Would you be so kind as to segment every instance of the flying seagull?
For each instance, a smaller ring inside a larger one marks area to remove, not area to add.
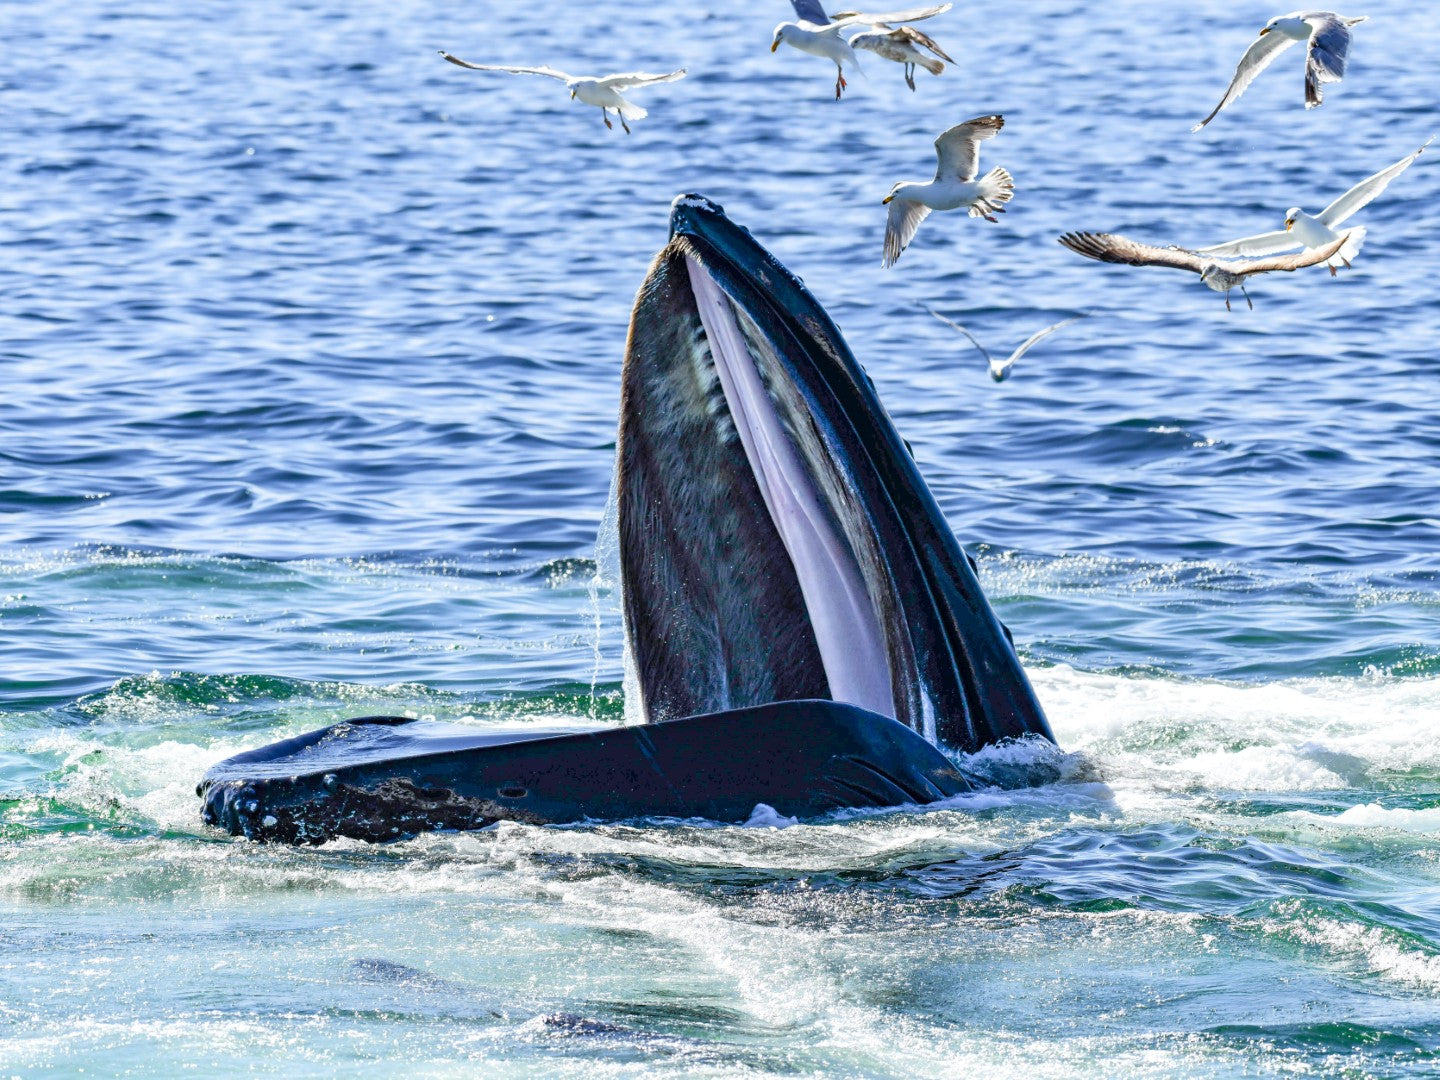
[[[1058,242],[1076,253],[1099,261],[1131,265],[1168,267],[1197,273],[1210,289],[1225,294],[1227,311],[1231,310],[1229,291],[1239,286],[1252,311],[1253,304],[1244,288],[1244,281],[1247,276],[1275,271],[1290,271],[1324,262],[1336,255],[1345,242],[1344,236],[1321,248],[1286,256],[1277,256],[1248,262],[1222,261],[1177,247],[1163,248],[1139,243],[1118,235],[1103,233],[1074,232],[1061,235]]]
[[[991,378],[996,382],[1003,382],[1009,377],[1016,362],[1037,343],[1055,332],[1086,317],[1085,315],[1075,316],[1049,326],[1034,333],[1007,358],[1002,361],[997,359],[964,327],[947,318],[928,306],[922,304],[925,309],[937,319],[965,336],[987,359]]]
[[[996,222],[995,214],[1004,212],[1003,205],[1013,197],[1013,179],[1005,169],[997,167],[977,181],[980,142],[994,137],[1005,124],[1001,115],[986,115],[951,128],[934,140],[939,164],[932,182],[898,182],[882,202],[889,205],[882,264],[886,268],[892,267],[913,238],[920,225],[932,210],[950,210],[966,207],[970,216]]]
[[[541,75],[565,82],[570,91],[571,98],[600,108],[605,127],[613,129],[608,113],[613,111],[618,117],[625,132],[630,133],[627,119],[644,119],[648,111],[623,97],[620,91],[645,85],[677,81],[686,75],[684,68],[665,74],[656,74],[639,72],[607,75],[601,77],[573,76],[547,66],[527,67],[477,64],[465,61],[443,50],[439,53],[444,59],[458,66],[472,70]]]
[[[905,81],[912,91],[916,89],[914,76],[916,65],[923,67],[931,74],[937,76],[943,72],[946,62],[955,63],[929,35],[909,25],[894,26],[881,22],[848,38],[851,48],[865,49],[884,58],[903,65]],[[856,13],[845,12],[836,17],[843,18]],[[934,55],[928,57],[921,49],[927,50]]]
[[[1198,254],[1223,258],[1266,256],[1298,248],[1314,250],[1343,237],[1347,241],[1329,262],[1332,277],[1340,264],[1348,268],[1360,249],[1367,231],[1363,225],[1338,232],[1338,227],[1380,195],[1390,183],[1410,166],[1434,140],[1434,136],[1416,151],[1362,181],[1333,202],[1316,216],[1311,216],[1296,206],[1286,211],[1285,230],[1266,233],[1198,250]]]
[[[837,66],[836,99],[840,98],[847,85],[844,72],[847,65],[859,69],[859,62],[852,45],[841,36],[841,29],[853,26],[885,27],[889,25],[923,20],[947,11],[954,5],[946,3],[937,6],[880,14],[848,12],[833,19],[826,14],[818,0],[791,0],[798,21],[782,23],[776,27],[771,46],[772,54],[782,42],[804,52],[831,60]]]
[[[1191,129],[1194,133],[1207,125],[1218,113],[1240,97],[1257,76],[1291,45],[1301,41],[1306,42],[1305,104],[1307,109],[1318,107],[1323,101],[1323,83],[1340,81],[1345,73],[1351,38],[1350,28],[1364,21],[1367,17],[1349,18],[1327,11],[1301,11],[1274,18],[1259,32],[1259,36],[1242,57],[1224,97],[1211,114]]]

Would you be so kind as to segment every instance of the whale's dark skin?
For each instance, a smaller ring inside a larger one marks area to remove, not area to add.
[[[743,820],[761,802],[788,816],[811,817],[834,809],[930,802],[971,786],[940,749],[968,753],[1010,737],[1053,737],[1010,640],[866,376],[825,312],[800,282],[710,201],[685,195],[673,204],[670,241],[657,256],[636,299],[623,374],[617,475],[621,566],[627,641],[633,652],[645,725],[599,732],[497,733],[401,718],[364,718],[247,752],[212,767],[200,786],[206,822],[254,839],[317,842],[339,835],[379,841],[434,828],[476,828],[507,819],[537,824],[659,816]],[[836,619],[827,620],[797,543],[774,516],[752,453],[754,424],[731,409],[733,387],[718,376],[715,353],[723,350],[731,381],[738,356],[772,425],[768,437],[786,445],[810,500],[807,521],[817,522],[870,634],[863,655],[840,654],[840,664],[869,665],[869,707],[832,699],[831,683],[849,676],[836,659]]]

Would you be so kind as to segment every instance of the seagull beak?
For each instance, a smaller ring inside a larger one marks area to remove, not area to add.
[[[1287,219],[1285,224],[1286,226],[1286,231],[1288,232],[1292,230],[1295,223],[1295,219]]]
[[[1271,27],[1268,26],[1263,28],[1259,31],[1259,36],[1264,36],[1271,32]]]
[[[577,91],[573,89],[570,92],[570,97],[574,100],[577,95]]]
[[[890,195],[882,200],[882,205],[887,205],[893,200],[894,196]]]
[[[778,50],[778,46],[780,41],[777,37],[772,43],[770,52],[774,53]]]

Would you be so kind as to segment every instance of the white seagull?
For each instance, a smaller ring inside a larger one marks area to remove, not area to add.
[[[892,267],[913,238],[920,225],[932,210],[950,210],[966,207],[971,217],[983,217],[992,222],[998,221],[993,215],[1004,212],[1003,205],[1013,197],[1013,179],[1005,169],[996,167],[978,181],[980,142],[994,137],[1005,124],[1001,115],[986,115],[951,128],[934,140],[939,164],[932,182],[898,182],[882,202],[889,205],[882,264],[886,268]]]
[[[1311,216],[1296,206],[1286,211],[1285,230],[1266,233],[1198,250],[1198,254],[1224,258],[1265,256],[1300,248],[1312,250],[1326,246],[1343,237],[1346,242],[1328,262],[1333,277],[1341,264],[1348,269],[1363,244],[1367,231],[1362,225],[1339,232],[1338,227],[1380,195],[1392,181],[1407,169],[1434,141],[1434,136],[1416,151],[1362,181],[1333,202],[1316,216]]]
[[[771,46],[772,54],[783,43],[804,52],[831,60],[837,66],[836,95],[837,101],[848,84],[845,78],[845,66],[859,68],[859,62],[852,45],[840,35],[843,28],[862,25],[878,27],[927,19],[949,10],[954,5],[946,3],[937,6],[880,14],[846,13],[833,19],[826,14],[818,0],[791,0],[798,21],[782,23],[776,27]]]
[[[1191,129],[1194,133],[1207,125],[1218,113],[1240,97],[1257,76],[1290,46],[1302,41],[1307,42],[1305,101],[1307,109],[1318,107],[1323,101],[1323,83],[1340,81],[1345,73],[1351,38],[1350,28],[1364,21],[1367,17],[1347,18],[1330,11],[1301,11],[1274,18],[1259,32],[1259,36],[1242,57],[1224,97],[1211,114]]]
[[[1011,375],[1013,367],[1020,358],[1037,343],[1053,333],[1086,317],[1085,315],[1074,316],[1040,330],[1030,336],[1007,358],[1002,361],[995,358],[966,328],[942,315],[927,305],[921,305],[934,317],[965,336],[987,359],[991,378],[996,382],[1003,382]]]
[[[1245,277],[1275,271],[1290,271],[1324,262],[1335,255],[1345,242],[1343,237],[1318,250],[1245,262],[1221,261],[1176,247],[1163,248],[1136,242],[1115,234],[1082,232],[1063,234],[1058,243],[1083,256],[1100,261],[1139,266],[1159,266],[1185,270],[1199,274],[1203,283],[1212,290],[1224,293],[1227,311],[1231,310],[1230,291],[1239,286],[1251,310],[1254,306],[1243,286]]]
[[[615,112],[627,134],[631,132],[626,120],[641,119],[648,115],[647,110],[623,97],[620,90],[651,84],[677,81],[686,75],[684,68],[665,74],[655,74],[642,72],[615,74],[598,77],[573,76],[547,66],[533,67],[476,64],[462,60],[443,50],[439,54],[452,64],[472,70],[541,75],[565,82],[573,99],[600,108],[605,127],[614,129],[607,113]]]

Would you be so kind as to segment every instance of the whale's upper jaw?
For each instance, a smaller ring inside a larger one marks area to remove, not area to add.
[[[709,199],[686,194],[672,203],[671,240],[656,258],[636,300],[622,381],[619,510],[626,621],[647,718],[659,719],[803,697],[837,697],[895,717],[935,741],[966,752],[1002,738],[1050,731],[1013,648],[876,393],[835,326],[803,284]]]

